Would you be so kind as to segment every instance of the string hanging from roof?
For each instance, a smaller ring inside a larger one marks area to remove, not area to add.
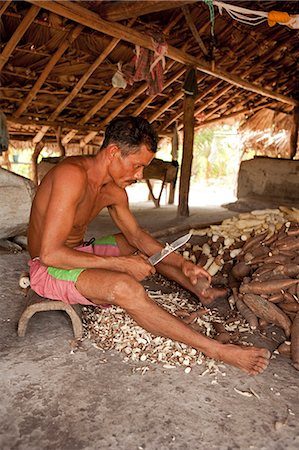
[[[256,10],[252,10],[238,6],[221,2],[214,0],[213,5],[217,6],[221,15],[223,9],[235,20],[239,21],[239,22],[254,26],[258,25],[267,20],[269,26],[273,26],[277,23],[283,25],[285,25],[292,29],[299,29],[299,15],[291,15],[286,12],[274,11],[267,12],[263,11]],[[207,3],[210,0],[203,0]]]

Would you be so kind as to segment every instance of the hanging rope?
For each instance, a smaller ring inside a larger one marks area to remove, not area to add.
[[[286,12],[281,12],[273,11],[267,12],[255,10],[249,10],[249,9],[230,4],[225,3],[214,0],[214,5],[218,7],[218,8],[221,15],[223,8],[233,19],[246,24],[254,26],[258,25],[265,21],[268,21],[269,26],[273,26],[277,23],[281,24],[286,25],[290,28],[295,29],[299,29],[299,15],[290,15]],[[204,0],[206,4],[212,0]]]
[[[214,11],[213,0],[204,0],[204,1],[207,5],[209,8],[210,15],[211,27],[211,35],[214,36],[214,30],[215,16]]]

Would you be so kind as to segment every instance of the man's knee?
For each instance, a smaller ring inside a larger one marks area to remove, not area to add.
[[[143,299],[145,291],[142,285],[132,277],[128,275],[124,274],[119,276],[119,278],[114,284],[113,291],[114,303],[126,309],[130,308],[130,307],[138,302],[139,299]]]

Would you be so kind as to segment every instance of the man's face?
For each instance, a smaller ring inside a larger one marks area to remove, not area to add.
[[[148,166],[154,157],[154,153],[148,150],[148,149],[145,145],[141,145],[140,149],[137,153],[131,154],[122,158],[120,148],[115,152],[110,169],[110,173],[114,181],[119,187],[124,188],[142,179],[144,167]]]

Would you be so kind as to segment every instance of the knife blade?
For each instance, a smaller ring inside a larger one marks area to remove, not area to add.
[[[166,246],[160,251],[148,258],[148,260],[153,266],[160,262],[161,261],[170,254],[188,242],[192,235],[192,233],[189,233],[179,238],[170,244],[166,244]]]

